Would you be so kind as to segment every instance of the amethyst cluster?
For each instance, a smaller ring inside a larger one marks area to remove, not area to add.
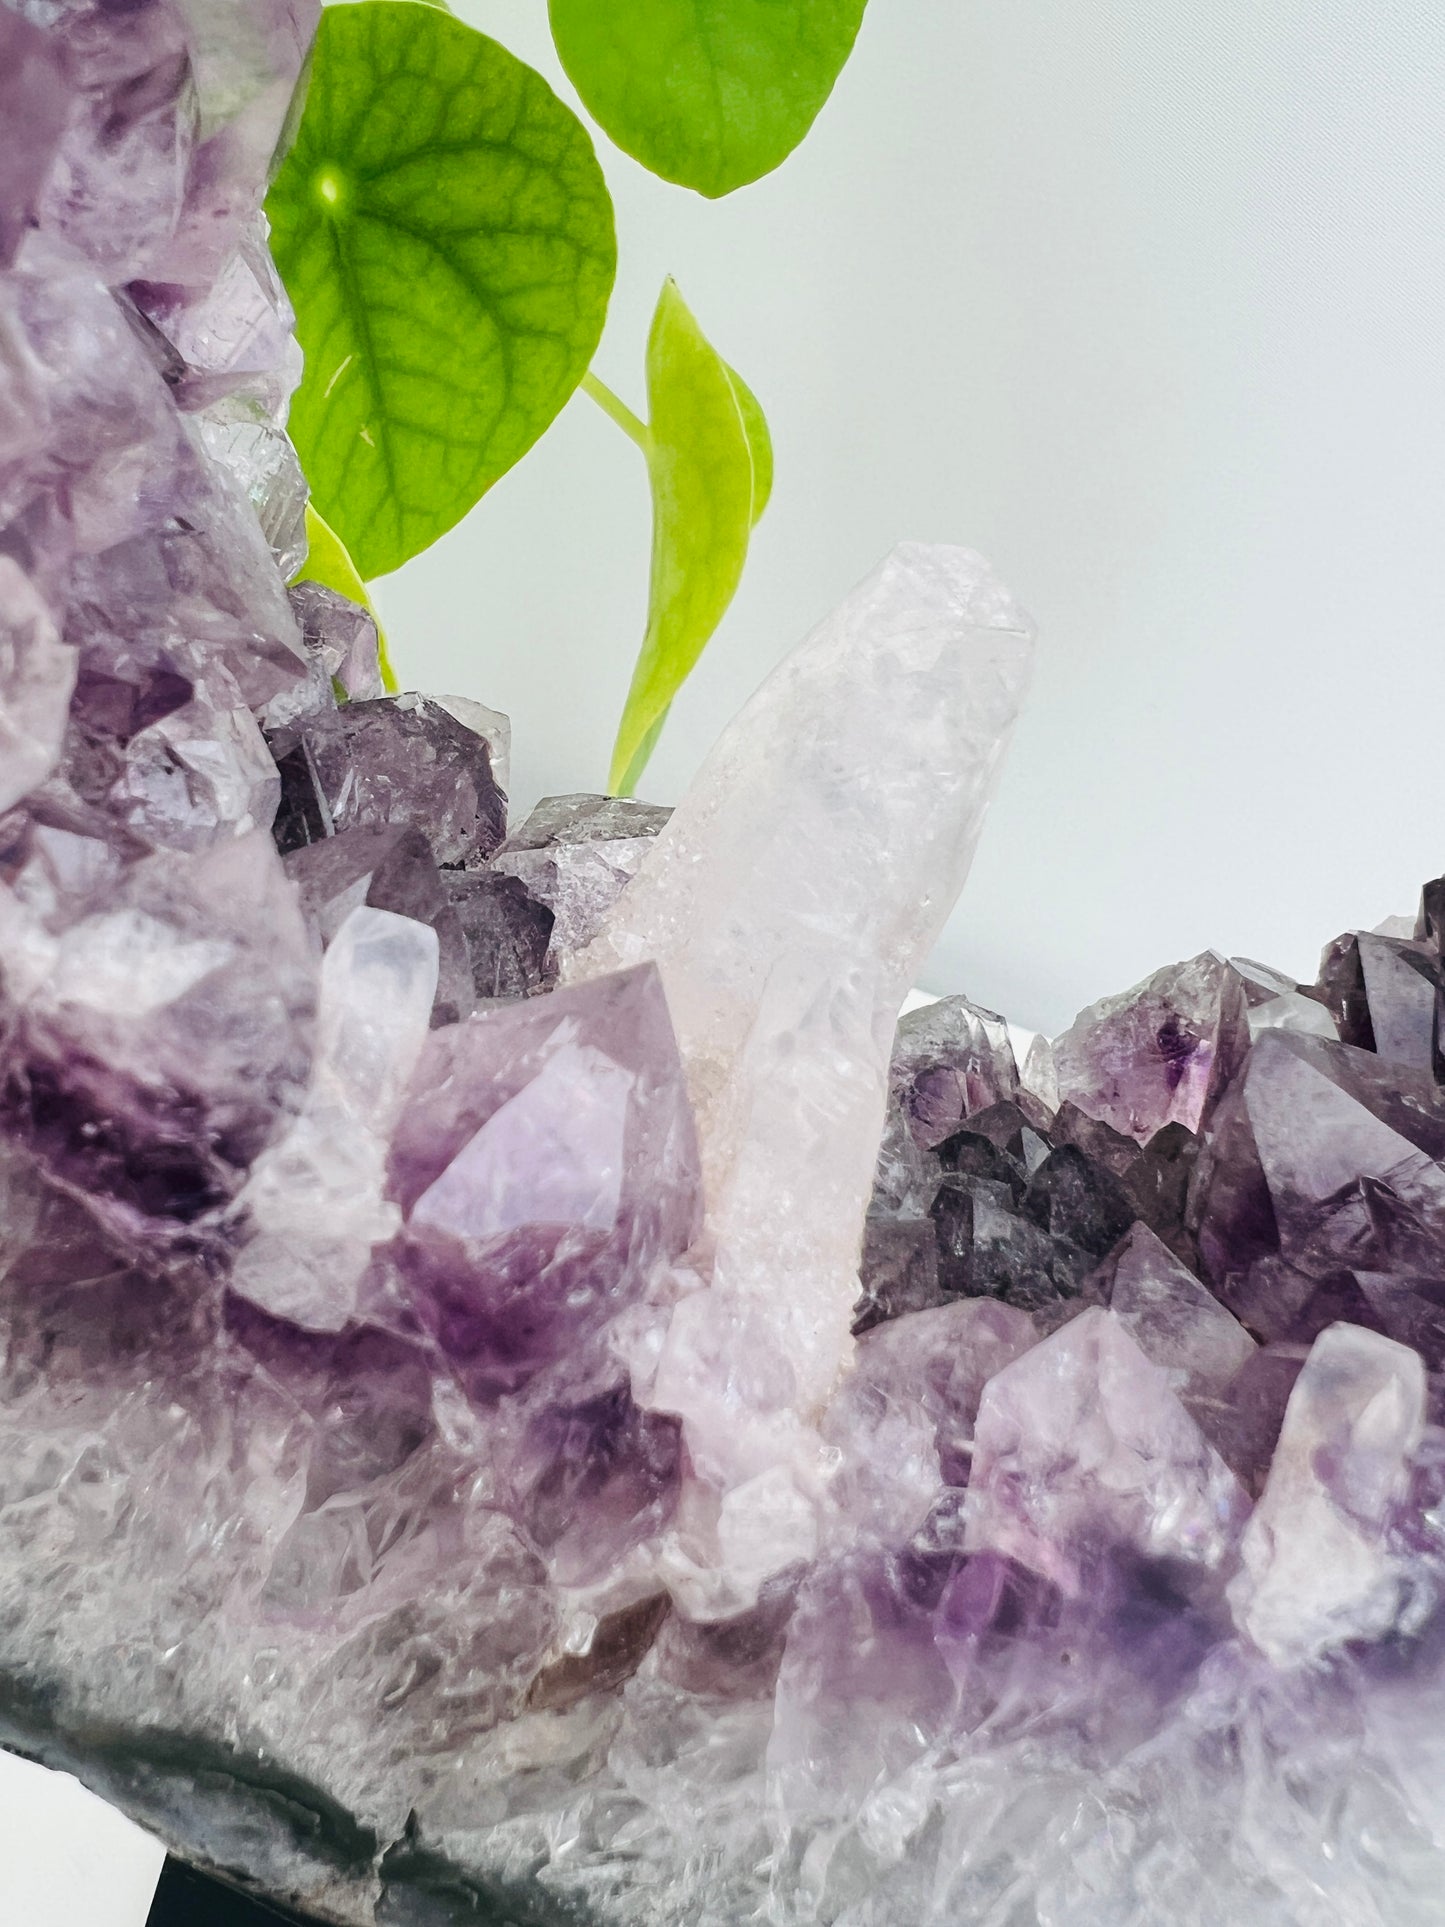
[[[346,1927],[511,1923],[1046,1927],[1427,1927],[1445,1874],[1445,883],[1427,885],[1418,919],[1335,941],[1313,986],[1210,952],[1092,1008],[1018,1062],[1008,1025],[957,997],[893,1020],[963,876],[1028,673],[1029,623],[976,556],[901,549],[788,659],[723,737],[676,813],[598,796],[553,797],[509,827],[506,720],[467,699],[385,694],[366,613],[303,581],[305,489],[283,431],[298,364],[258,205],[316,11],[279,0],[25,0],[0,9],[0,1202],[0,1741],[76,1771],[195,1861]]]

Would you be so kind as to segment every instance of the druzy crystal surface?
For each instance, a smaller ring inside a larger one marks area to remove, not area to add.
[[[738,1927],[1186,1927],[1434,1927],[1445,1888],[1445,878],[1425,885],[1418,919],[1334,939],[1314,984],[1211,952],[1164,969],[1016,1057],[1008,1024],[957,995],[894,1021],[965,872],[1029,670],[1030,626],[980,558],[956,549],[899,549],[785,662],[726,733],[676,812],[581,793],[550,798],[508,830],[506,721],[474,701],[382,691],[372,622],[333,591],[294,584],[305,492],[284,428],[299,362],[258,207],[316,9],[279,0],[14,0],[0,7],[0,1147],[0,1741],[76,1771],[198,1863],[343,1927]]]

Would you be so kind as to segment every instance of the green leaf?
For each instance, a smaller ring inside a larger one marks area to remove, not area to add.
[[[307,560],[292,580],[313,581],[336,591],[364,608],[370,614],[377,629],[380,670],[384,688],[395,693],[399,686],[390,662],[386,636],[377,611],[349,553],[335,532],[308,501],[306,508]]]
[[[307,367],[289,422],[317,504],[368,579],[395,568],[455,524],[546,428],[582,378],[600,337],[616,267],[612,206],[590,139],[542,78],[493,41],[419,0],[372,0],[323,11],[301,125],[267,199],[275,256],[296,311]]]
[[[617,145],[655,173],[711,197],[721,196],[771,171],[800,143],[829,95],[856,39],[867,0],[548,0],[552,32],[562,64],[588,109]]]
[[[743,422],[753,466],[753,490],[750,523],[755,526],[763,514],[771,495],[774,476],[774,459],[770,433],[763,410],[755,395],[737,371],[728,366],[727,370]]]
[[[614,746],[609,784],[618,795],[634,789],[674,697],[725,613],[741,578],[756,506],[759,514],[771,481],[771,447],[760,405],[705,338],[671,279],[664,284],[650,332],[646,362],[650,420],[643,438],[653,499],[653,537],[648,624]]]
[[[622,774],[614,789],[614,793],[621,796],[632,796],[664,728],[670,709],[670,704],[648,729],[626,770]]]

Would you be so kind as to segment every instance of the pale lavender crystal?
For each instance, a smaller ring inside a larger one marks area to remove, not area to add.
[[[985,1387],[976,1425],[967,1524],[968,1549],[1005,1553],[1074,1595],[1087,1585],[1093,1564],[1109,1547],[1214,1573],[1228,1563],[1249,1510],[1248,1497],[1177,1398],[1166,1371],[1146,1357],[1117,1315],[1095,1308],[1085,1312],[996,1375]]]
[[[127,291],[139,310],[164,339],[176,357],[167,374],[179,406],[201,408],[232,397],[260,404],[268,418],[279,422],[301,374],[301,354],[293,335],[294,315],[270,257],[265,216],[257,215],[214,281],[196,286],[134,281]]]
[[[1263,1495],[1243,1539],[1241,1572],[1230,1593],[1241,1629],[1280,1664],[1303,1662],[1347,1641],[1378,1638],[1396,1625],[1410,1602],[1410,1565],[1395,1534],[1408,1496],[1411,1458],[1420,1444],[1425,1402],[1425,1373],[1416,1353],[1376,1334],[1343,1324],[1330,1327],[1316,1341],[1292,1393]]]
[[[1258,1350],[1248,1333],[1145,1224],[1137,1224],[1112,1254],[1097,1281],[1102,1297],[1148,1358],[1166,1371],[1184,1401],[1219,1399]]]
[[[360,1284],[376,1247],[390,1241],[400,1227],[400,1213],[383,1197],[388,1141],[429,1027],[437,983],[437,934],[425,924],[363,905],[349,912],[328,947],[320,972],[316,1043],[310,1082],[299,1113],[286,1132],[255,1159],[234,1211],[233,1234],[241,1247],[230,1269],[230,1286],[265,1309],[309,1329],[340,1330],[358,1317]]]
[[[289,598],[301,628],[305,648],[330,682],[335,681],[348,701],[372,700],[384,694],[379,659],[379,644],[376,623],[368,611],[320,583],[302,582],[290,589]]]
[[[990,1300],[972,1298],[917,1312],[876,1327],[861,1337],[851,1375],[827,1414],[822,1433],[843,1462],[832,1484],[832,1499],[844,1512],[848,1537],[865,1530],[886,1541],[902,1539],[922,1524],[942,1485],[961,1487],[968,1483],[974,1426],[986,1384],[1037,1341],[1037,1331],[1026,1314]]]
[[[259,727],[231,674],[216,662],[193,674],[189,701],[138,731],[119,749],[114,776],[103,792],[106,804],[118,820],[155,846],[192,850],[257,829],[269,832],[280,800],[281,783]]]
[[[4,367],[6,406],[0,418],[0,524],[24,523],[34,544],[49,557],[101,552],[164,524],[186,496],[188,443],[165,387],[132,327],[91,266],[48,235],[31,232],[22,244],[14,268],[0,279],[0,367]]]
[[[492,859],[492,870],[520,880],[531,898],[552,912],[551,963],[554,970],[562,958],[588,943],[638,868],[672,812],[656,806],[594,793],[544,798],[518,828],[510,833]]]
[[[230,398],[212,404],[195,417],[202,444],[213,460],[233,477],[250,503],[283,581],[292,579],[304,564],[308,552],[305,519],[308,489],[295,452],[282,429],[265,412],[259,403],[243,398]]]
[[[494,774],[489,741],[445,703],[413,694],[358,702],[304,717],[273,736],[272,749],[282,774],[283,800],[277,835],[281,849],[288,850],[354,825],[403,825],[423,830],[440,865],[478,864],[492,854],[505,833],[506,798]]]
[[[1060,1097],[1143,1143],[1170,1122],[1196,1131],[1248,1049],[1246,1002],[1241,979],[1219,955],[1209,951],[1185,963],[1163,970],[1130,991],[1103,1000],[1080,1013],[1073,1026],[1053,1042],[1053,1059]]]
[[[1308,1348],[1298,1341],[1261,1344],[1218,1400],[1194,1405],[1207,1436],[1253,1497],[1258,1497],[1266,1480],[1291,1393],[1304,1365]]]
[[[1279,1028],[1303,1031],[1333,1039],[1338,1035],[1336,1022],[1323,1001],[1300,986],[1285,974],[1249,959],[1231,957],[1230,964],[1241,980],[1246,1002],[1250,1037],[1253,1042],[1264,1029]]]
[[[167,496],[153,509],[147,531],[77,561],[72,572],[73,606],[88,635],[130,638],[142,631],[204,665],[219,658],[249,704],[262,706],[304,673],[306,665],[299,631],[276,566],[248,499],[235,480],[188,437]]]
[[[873,1796],[878,1804],[869,1819],[898,1856],[915,1820],[906,1793],[908,1773],[947,1727],[953,1698],[948,1671],[934,1638],[934,1617],[953,1562],[864,1547],[813,1571],[803,1584],[788,1635],[775,1693],[773,1726],[767,1749],[768,1795],[784,1826],[804,1849],[815,1830],[821,1837],[817,1870],[801,1869],[804,1904],[816,1909],[820,1895],[807,1889],[820,1878],[842,1821],[855,1821]]]
[[[697,1231],[699,1196],[695,1141],[675,1039],[655,970],[643,968],[552,996],[490,1011],[432,1035],[393,1143],[393,1191],[407,1215],[400,1260],[421,1318],[473,1392],[480,1396],[521,1384],[641,1294],[655,1268],[682,1257]]]
[[[0,152],[0,269],[10,265],[24,233],[33,221],[39,198],[55,162],[74,103],[59,38],[8,8],[0,8],[0,122],[7,134]]]
[[[18,564],[11,557],[0,555],[0,812],[10,808],[45,777],[59,760],[66,724],[69,701],[77,672],[76,651],[62,643],[52,612]]]
[[[179,9],[158,0],[146,0],[118,9],[90,0],[57,8],[38,0],[23,0],[21,11],[45,26],[58,48],[69,82],[79,98],[37,204],[40,226],[89,258],[112,287],[152,271],[167,253],[181,212],[196,145],[197,119],[185,22]]]
[[[293,96],[320,14],[320,0],[249,0],[241,7],[232,0],[179,0],[186,24],[189,65],[195,88],[199,123],[174,236],[150,272],[164,281],[193,285],[210,283],[256,220],[270,165],[284,131]]]
[[[777,669],[721,739],[633,881],[569,969],[579,979],[651,958],[658,964],[678,1028],[698,1116],[709,1216],[708,1289],[683,1299],[673,1314],[652,1397],[681,1416],[696,1472],[721,1495],[715,1573],[727,1584],[727,1540],[735,1525],[751,1571],[769,1542],[780,1568],[791,1559],[783,1517],[792,1512],[802,1549],[812,1536],[819,1470],[816,1424],[850,1359],[857,1258],[887,1099],[887,1054],[899,1006],[965,876],[1031,667],[1032,625],[981,558],[963,549],[901,544]],[[758,1533],[744,1527],[745,1490],[755,1495]],[[783,1501],[774,1474],[793,1490]]]

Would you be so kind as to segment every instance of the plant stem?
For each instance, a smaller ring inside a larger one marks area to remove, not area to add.
[[[582,378],[581,387],[614,422],[646,453],[650,442],[649,429],[603,381],[589,370]]]

